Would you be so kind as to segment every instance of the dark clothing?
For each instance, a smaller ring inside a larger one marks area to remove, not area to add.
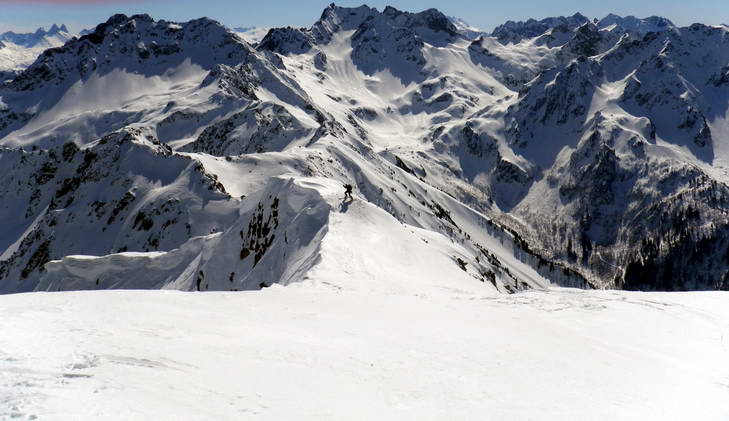
[[[347,185],[344,185],[345,191],[345,199],[347,199],[348,198],[353,200],[352,192],[353,188],[353,186],[349,184],[345,184]]]

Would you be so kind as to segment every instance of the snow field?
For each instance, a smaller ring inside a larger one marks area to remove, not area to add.
[[[239,420],[244,419],[360,420],[383,419],[464,420],[547,420],[724,419],[728,418],[729,358],[727,339],[729,314],[724,293],[661,294],[657,293],[595,292],[561,289],[504,296],[452,290],[388,293],[334,289],[324,285],[275,286],[256,293],[186,293],[170,291],[113,291],[23,294],[0,297],[2,337],[0,341],[0,418],[56,420],[79,419]]]

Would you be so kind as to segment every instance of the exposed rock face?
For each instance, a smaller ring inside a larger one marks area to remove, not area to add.
[[[308,51],[314,48],[316,41],[314,37],[308,30],[288,27],[286,28],[275,28],[271,29],[259,44],[257,48],[278,53],[284,55],[289,53],[300,54]]]
[[[183,151],[198,152],[203,152],[218,156],[224,156],[277,151],[282,151],[294,141],[313,134],[314,130],[305,127],[282,106],[269,103],[257,103],[251,107],[220,122],[206,128],[196,141],[184,147]]]
[[[52,149],[29,152],[13,149],[2,149],[0,161],[4,187],[0,192],[3,220],[13,222],[4,227],[3,259],[0,265],[0,277],[10,282],[3,284],[2,291],[22,290],[25,283],[33,284],[42,273],[44,263],[71,254],[105,254],[128,251],[141,252],[172,249],[179,246],[192,235],[204,233],[209,227],[222,226],[233,216],[234,208],[223,186],[197,163],[189,158],[173,154],[170,148],[136,129],[126,129],[100,139],[95,146],[83,150],[71,143]],[[196,214],[201,206],[201,201],[215,201],[228,208],[217,221],[201,221]],[[7,243],[11,232],[22,235],[18,244]],[[184,179],[189,182],[186,186],[178,184]]]

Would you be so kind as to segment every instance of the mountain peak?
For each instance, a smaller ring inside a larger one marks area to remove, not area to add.
[[[503,42],[510,42],[517,43],[524,39],[534,38],[543,34],[549,30],[559,26],[565,27],[570,30],[574,30],[584,24],[589,22],[589,19],[580,13],[576,13],[568,17],[562,16],[545,18],[541,20],[530,19],[526,21],[508,21],[494,29],[491,35]]]
[[[414,13],[401,11],[391,6],[387,6],[381,14],[393,20],[403,20],[397,23],[409,28],[418,27],[426,27],[436,32],[445,32],[451,35],[456,35],[458,31],[456,27],[446,15],[434,8],[427,9],[418,13]]]
[[[347,30],[356,28],[367,17],[377,13],[377,9],[364,5],[357,7],[344,7],[338,6],[332,2],[322,13],[319,19],[314,25],[313,30],[318,26],[325,26],[332,28],[346,27]]]
[[[71,37],[66,26],[62,25],[53,24],[47,32],[44,27],[37,28],[34,32],[28,33],[16,33],[11,31],[0,34],[0,40],[8,42],[26,48],[30,48],[41,47],[46,48],[58,46],[68,41]]]
[[[97,71],[103,73],[119,68],[145,73],[157,71],[156,66],[172,68],[186,59],[207,69],[213,68],[215,64],[234,64],[245,60],[252,51],[246,43],[219,23],[208,18],[202,18],[183,23],[175,23],[162,20],[156,21],[146,14],[131,15],[116,14],[87,34],[67,42],[63,47],[48,49],[30,66],[14,80],[13,85],[18,90],[34,90],[48,83],[57,83],[82,79]],[[136,59],[130,64],[125,62],[130,56]],[[102,55],[106,56],[103,60],[98,58]]]
[[[395,30],[408,29],[413,37],[417,35],[435,42],[432,38],[438,38],[434,33],[445,33],[450,37],[458,36],[460,32],[450,19],[440,11],[432,8],[416,13],[402,11],[388,5],[382,12],[365,5],[353,8],[340,7],[332,3],[323,12],[320,19],[309,29],[288,27],[271,29],[261,41],[257,48],[261,50],[273,51],[282,54],[307,52],[316,45],[325,45],[332,39],[333,34],[342,31],[356,30],[354,38],[363,33],[371,30],[379,34],[372,39],[383,37],[382,33],[389,33]]]
[[[137,14],[130,16],[126,16],[128,15],[120,13],[112,16],[107,20],[106,25],[117,25],[128,22],[133,21],[139,21],[153,23],[154,19],[150,15],[146,14]]]
[[[348,17],[354,17],[358,15],[369,14],[377,11],[377,9],[364,5],[356,7],[348,7],[338,6],[334,3],[332,3],[324,9],[318,21],[319,22],[330,21],[335,21],[340,22],[348,19]]]
[[[491,35],[503,42],[510,42],[517,43],[524,39],[528,39],[540,36],[551,29],[558,28],[570,31],[574,31],[586,24],[594,24],[591,20],[579,12],[571,16],[550,17],[540,20],[530,19],[518,22],[508,21],[494,29]],[[659,16],[652,16],[645,18],[637,18],[633,16],[621,16],[611,13],[600,20],[595,19],[594,23],[599,30],[616,31],[620,33],[627,32],[642,34],[653,32],[660,32],[677,28],[670,20]]]
[[[615,30],[631,32],[635,32],[640,34],[644,34],[650,32],[660,32],[676,28],[672,21],[666,18],[658,16],[652,16],[644,18],[638,18],[634,16],[621,16],[611,13],[606,16],[597,23],[598,28],[602,30]]]

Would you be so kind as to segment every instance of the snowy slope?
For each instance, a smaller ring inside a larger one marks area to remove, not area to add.
[[[327,420],[417,419],[430,420],[514,419],[565,420],[630,420],[641,419],[721,421],[729,417],[726,399],[729,382],[729,316],[726,293],[641,293],[558,290],[522,293],[509,296],[452,289],[444,279],[439,290],[382,293],[348,288],[342,290],[323,284],[270,288],[260,292],[191,294],[169,291],[107,291],[1,296],[0,353],[3,375],[0,384],[0,418],[56,420],[76,419]],[[392,278],[392,284],[408,285]]]
[[[596,25],[581,15],[509,23],[475,39],[464,24],[433,9],[418,12],[330,5],[310,28],[273,28],[254,46],[213,20],[200,19],[184,23],[157,21],[146,15],[114,16],[91,32],[47,52],[13,80],[0,86],[0,136],[3,189],[0,193],[3,217],[12,222],[0,228],[0,292],[107,288],[254,289],[324,276],[329,266],[351,271],[351,282],[387,277],[371,268],[376,261],[388,261],[392,275],[418,277],[402,268],[421,265],[412,255],[431,256],[426,272],[447,273],[460,283],[509,292],[555,284],[582,287],[676,290],[729,288],[728,171],[729,49],[709,47],[729,44],[727,29],[698,24],[681,29],[660,18],[607,17]],[[392,251],[367,257],[376,240],[392,240]],[[344,183],[355,185],[355,203],[341,204]],[[115,164],[134,161],[138,153],[154,163],[140,167]],[[96,232],[101,241],[78,237],[78,227]],[[194,202],[195,213],[176,218],[169,212],[184,212]],[[372,226],[373,235],[364,237],[355,226]],[[120,207],[108,230],[101,223]],[[158,175],[156,166],[173,168]]]

